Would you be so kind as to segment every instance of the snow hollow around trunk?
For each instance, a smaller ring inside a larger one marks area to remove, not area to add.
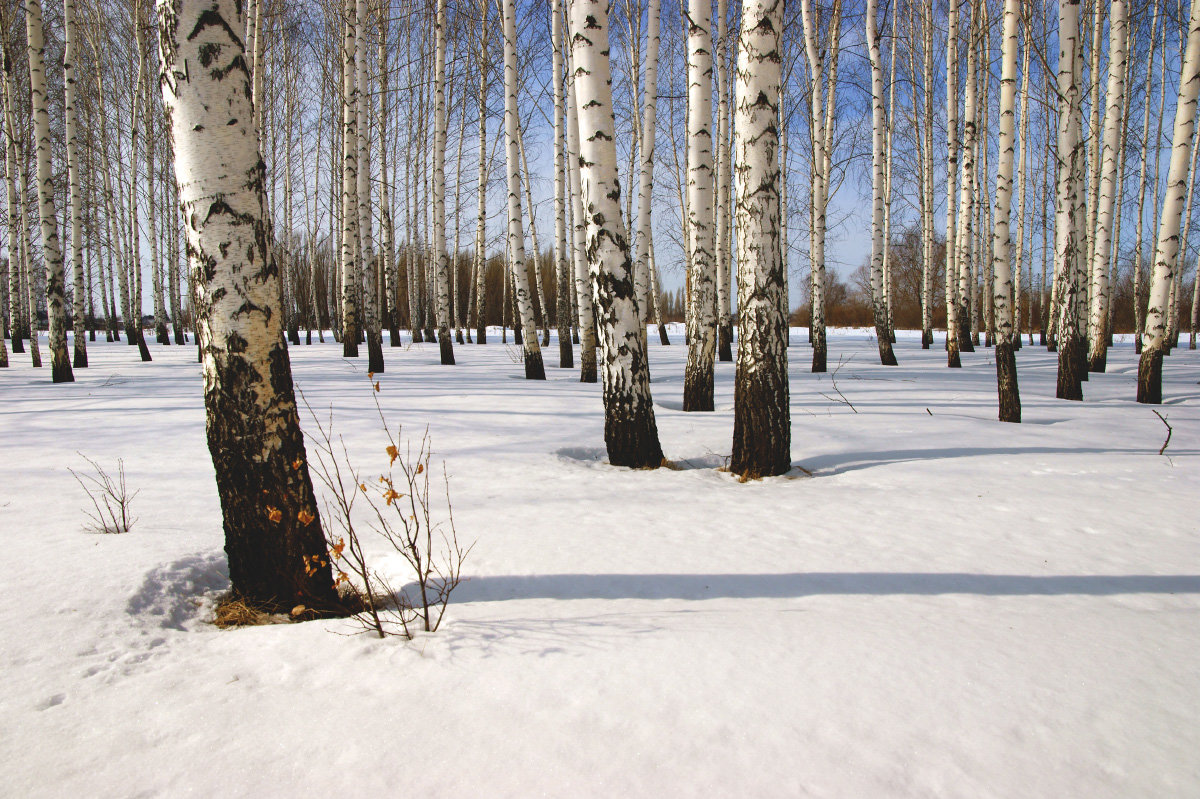
[[[1164,456],[1165,426],[1134,399],[1136,359],[1127,339],[1110,351],[1107,374],[1091,375],[1082,403],[1055,400],[1055,355],[1029,345],[1017,353],[1025,423],[998,423],[992,351],[964,353],[962,370],[946,370],[941,336],[924,352],[917,333],[899,332],[898,367],[880,367],[871,330],[830,331],[828,375],[811,375],[805,331],[791,331],[792,473],[744,485],[720,469],[731,450],[734,365],[717,363],[715,413],[680,412],[686,350],[678,327],[668,348],[649,335],[653,398],[664,453],[680,470],[631,471],[606,464],[600,386],[579,383],[577,370],[548,369],[547,382],[528,382],[501,345],[458,347],[456,368],[442,368],[434,343],[389,350],[379,397],[389,421],[417,440],[428,426],[435,468],[445,459],[460,538],[476,542],[440,632],[410,641],[339,635],[357,629],[345,620],[220,631],[208,623],[214,598],[228,586],[219,505],[205,440],[201,377],[193,346],[156,347],[150,364],[125,344],[93,343],[76,383],[56,385],[22,359],[0,373],[0,535],[11,557],[0,598],[4,796],[628,796],[1188,797],[1200,789],[1200,545],[1200,359],[1184,348],[1165,360],[1163,413],[1174,432]],[[363,359],[347,359],[329,342],[290,348],[297,384],[318,414],[332,405],[337,429],[365,469],[385,457]],[[86,499],[67,469],[87,467],[77,451],[108,467],[122,457],[140,521],[127,535],[84,533]],[[403,582],[407,568],[375,540],[376,567]]]

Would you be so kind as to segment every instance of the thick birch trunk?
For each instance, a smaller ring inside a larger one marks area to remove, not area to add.
[[[1091,337],[1088,370],[1095,372],[1104,372],[1106,367],[1107,345],[1107,320],[1109,312],[1110,294],[1108,267],[1111,248],[1115,198],[1120,189],[1118,182],[1118,160],[1122,159],[1119,150],[1123,125],[1122,108],[1124,99],[1128,33],[1126,0],[1112,0],[1110,11],[1109,77],[1106,95],[1107,106],[1104,119],[1102,160],[1095,217],[1094,240],[1089,248],[1093,250],[1090,272],[1092,301],[1089,328]]]
[[[37,156],[37,175],[43,258],[45,263],[47,311],[53,382],[73,382],[74,378],[66,343],[66,312],[64,302],[64,272],[53,189],[53,173],[51,161],[51,139],[44,64],[44,35],[40,0],[25,0],[32,112]]]
[[[688,272],[690,277],[691,294],[687,318],[689,350],[684,380],[683,411],[712,411],[714,407],[714,364],[716,352],[716,274],[714,224],[714,174],[712,120],[713,47],[711,33],[711,6],[704,0],[688,0],[688,224],[690,239]]]
[[[1158,236],[1143,338],[1143,348],[1139,364],[1137,399],[1141,403],[1160,404],[1162,400],[1162,363],[1167,334],[1170,293],[1175,280],[1180,243],[1180,223],[1185,201],[1192,187],[1187,184],[1188,165],[1194,141],[1194,129],[1198,94],[1200,94],[1200,2],[1192,2],[1186,49],[1180,79],[1170,162]]]
[[[1014,272],[1010,258],[1011,250],[1010,218],[1012,197],[1015,126],[1015,102],[1020,0],[1005,0],[1002,34],[1002,58],[1000,90],[997,176],[993,233],[993,278],[992,293],[999,414],[999,421],[1021,422],[1021,412],[1014,345],[1012,297]],[[1026,143],[1020,145],[1023,151]]]
[[[749,0],[743,5],[736,80],[735,150],[737,177],[736,216],[738,256],[739,330],[731,471],[746,478],[783,474],[791,468],[790,449],[791,433],[786,338],[788,329],[781,299],[785,279],[781,242],[780,190],[783,177],[780,167],[778,126],[784,0]]]
[[[633,282],[633,269],[625,226],[621,213],[611,89],[611,70],[609,59],[607,0],[571,0],[569,24],[574,66],[576,109],[579,131],[579,166],[583,203],[587,209],[587,256],[596,273],[601,335],[605,440],[611,464],[639,468],[654,468],[662,465],[663,457],[656,428],[647,362]]]
[[[480,38],[478,55],[479,67],[479,84],[477,96],[478,116],[478,154],[476,199],[477,203],[477,219],[475,241],[475,284],[474,294],[476,305],[476,344],[483,345],[487,340],[484,295],[486,266],[485,249],[486,244],[487,132],[487,0],[481,0],[480,6],[481,18]]]
[[[523,224],[521,204],[521,168],[519,154],[517,53],[516,15],[515,0],[503,0],[505,120],[506,154],[508,181],[508,241],[510,265],[523,338],[525,373],[527,379],[545,380],[545,372],[538,340],[526,267]]]
[[[355,177],[357,222],[357,243],[359,254],[357,265],[356,288],[360,291],[368,353],[368,373],[383,373],[385,366],[382,354],[381,332],[376,298],[378,269],[374,249],[370,183],[371,169],[369,158],[369,106],[370,86],[367,69],[366,33],[368,20],[366,0],[356,0],[354,53],[354,60],[357,78],[354,96],[356,163]]]
[[[221,501],[233,592],[252,603],[284,611],[299,603],[321,609],[337,606],[329,566],[322,566],[326,548],[307,465],[279,308],[279,276],[269,256],[264,193],[264,167],[256,145],[244,49],[234,32],[243,26],[239,5],[231,0],[160,0],[158,7],[163,96],[169,118],[192,270],[196,276],[198,321],[203,347],[208,440]]]

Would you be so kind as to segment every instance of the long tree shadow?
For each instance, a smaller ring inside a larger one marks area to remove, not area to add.
[[[809,457],[798,463],[816,476],[828,476],[880,466],[908,462],[997,455],[1010,456],[1050,454],[1102,454],[1157,455],[1153,448],[1054,447],[1034,446],[1019,446],[1015,447],[944,447],[833,453]],[[1197,450],[1170,450],[1172,456],[1198,455]]]
[[[506,575],[475,577],[459,585],[454,594],[454,602],[489,602],[528,599],[670,599],[699,600],[723,598],[796,598],[821,595],[910,596],[933,596],[951,594],[990,596],[1080,595],[1105,596],[1128,594],[1200,594],[1200,575],[1052,575],[1040,576],[1000,574],[893,572],[816,572],[808,573],[750,574],[586,574]]]

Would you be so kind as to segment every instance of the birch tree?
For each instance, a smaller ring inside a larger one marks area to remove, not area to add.
[[[786,338],[788,329],[781,299],[785,278],[781,242],[780,190],[783,178],[780,165],[778,130],[784,0],[749,0],[743,5],[736,76],[735,133],[736,205],[739,329],[731,471],[746,478],[783,474],[791,468],[791,432]]]
[[[1108,273],[1114,218],[1113,210],[1116,196],[1120,189],[1118,182],[1118,162],[1122,157],[1120,150],[1121,135],[1124,125],[1122,110],[1124,101],[1128,32],[1127,8],[1125,0],[1112,0],[1110,10],[1109,76],[1106,97],[1107,106],[1104,119],[1101,176],[1098,190],[1093,253],[1090,271],[1092,301],[1089,328],[1091,335],[1088,370],[1103,373],[1106,368],[1108,338],[1107,334],[1110,297]]]
[[[556,311],[559,345],[559,368],[573,368],[574,364],[571,336],[571,312],[570,289],[571,285],[567,238],[567,192],[565,140],[565,105],[563,19],[561,0],[551,0],[552,58],[552,84],[554,107],[553,129],[554,135],[554,259],[557,284]]]
[[[1145,326],[1142,332],[1143,345],[1138,372],[1137,402],[1159,405],[1162,401],[1162,361],[1167,342],[1167,334],[1170,293],[1174,283],[1180,247],[1181,213],[1192,188],[1187,181],[1190,155],[1194,142],[1194,129],[1198,95],[1200,95],[1200,2],[1192,1],[1185,55],[1180,78],[1170,161],[1158,235]]]
[[[438,337],[442,365],[453,365],[455,361],[450,330],[450,257],[446,247],[445,164],[447,129],[447,118],[445,92],[446,74],[446,31],[447,19],[446,0],[437,0],[435,30],[435,110],[433,183],[434,251],[437,262],[436,272]]]
[[[884,282],[884,208],[885,158],[885,126],[883,72],[880,49],[880,35],[877,23],[877,0],[867,0],[865,16],[866,38],[870,56],[872,95],[872,207],[871,288],[873,314],[881,365],[897,365],[893,349],[887,319]]]
[[[342,187],[341,210],[342,324],[343,357],[357,357],[360,333],[358,315],[358,266],[355,256],[358,217],[357,202],[358,187],[357,170],[357,73],[355,61],[357,19],[353,0],[343,0],[342,84]]]
[[[993,283],[992,290],[995,332],[995,350],[999,411],[999,420],[1005,422],[1021,422],[1021,414],[1013,331],[1011,239],[1010,231],[1015,133],[1015,104],[1020,0],[1005,0],[1002,28],[1002,57],[999,114],[999,136],[996,191],[993,232]],[[1028,145],[1020,142],[1022,150]]]
[[[1059,12],[1059,60],[1057,82],[1059,101],[1055,242],[1055,269],[1058,277],[1055,292],[1058,297],[1058,377],[1056,394],[1059,399],[1082,400],[1082,379],[1079,356],[1083,345],[1079,321],[1079,293],[1086,288],[1081,285],[1079,272],[1082,225],[1081,213],[1084,189],[1078,179],[1082,171],[1084,141],[1080,133],[1081,95],[1080,83],[1079,0],[1061,0]]]
[[[609,53],[607,0],[570,0],[570,32],[574,69],[575,112],[578,118],[580,183],[587,228],[586,253],[596,274],[601,344],[606,447],[611,464],[636,468],[657,468],[663,460],[653,409],[645,347],[642,336],[626,229],[621,213],[614,128]]]
[[[688,159],[688,228],[690,235],[687,251],[690,297],[687,317],[689,350],[684,379],[683,411],[712,411],[714,407],[714,363],[716,352],[716,277],[714,225],[714,174],[712,120],[713,49],[711,31],[711,6],[706,0],[689,0],[687,14],[688,36]]]
[[[297,604],[324,610],[337,606],[326,550],[299,423],[279,304],[279,277],[265,244],[271,235],[266,222],[263,166],[254,134],[249,73],[242,42],[236,31],[244,30],[243,12],[236,0],[158,0],[161,83],[175,154],[175,170],[186,227],[189,258],[196,286],[198,333],[203,352],[207,435],[220,495],[233,593],[250,603],[273,611],[290,610]]]
[[[585,215],[581,173],[580,98],[576,84],[577,71],[574,63],[573,40],[567,51],[568,73],[570,80],[568,95],[570,109],[567,115],[568,148],[567,153],[569,190],[573,222],[572,226],[575,284],[580,344],[580,382],[595,383],[598,379],[596,318],[594,300],[594,281],[586,252],[587,240],[587,216]]]
[[[650,256],[653,232],[652,228],[651,207],[656,151],[657,80],[660,43],[660,20],[661,0],[649,0],[648,14],[643,116],[641,123],[640,144],[641,159],[637,200],[637,218],[638,228],[635,246],[635,276],[638,287],[638,302],[644,325],[648,321],[652,304],[652,293],[656,293],[650,260]]]
[[[31,98],[36,149],[37,179],[43,255],[46,274],[46,293],[52,382],[74,382],[73,372],[66,344],[65,280],[53,186],[53,173],[51,161],[51,138],[44,61],[44,36],[41,0],[25,0]],[[76,331],[77,339],[82,331]]]
[[[958,215],[956,211],[956,201],[958,166],[961,145],[958,132],[958,23],[960,0],[949,0],[946,61],[947,145],[945,278],[945,298],[947,322],[946,338],[947,364],[948,368],[961,368],[960,343],[957,292],[958,250]]]
[[[520,196],[521,165],[519,156],[518,98],[516,13],[514,0],[502,0],[504,46],[505,138],[508,181],[508,242],[510,267],[514,286],[514,292],[523,335],[524,360],[526,379],[545,380],[545,373],[534,317],[525,260],[524,234]]]
[[[83,255],[83,219],[80,191],[80,175],[78,149],[78,129],[76,111],[75,61],[77,36],[74,0],[64,0],[65,39],[64,44],[64,109],[71,225],[70,229],[74,287],[74,314],[73,318],[74,340],[74,368],[86,368],[88,363],[85,333],[85,281]]]

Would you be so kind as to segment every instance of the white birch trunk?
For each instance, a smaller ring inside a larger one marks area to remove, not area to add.
[[[536,330],[525,260],[524,232],[521,205],[521,168],[519,154],[517,52],[515,0],[502,0],[503,9],[505,117],[506,155],[508,181],[508,240],[510,267],[515,288],[516,301],[523,335],[524,359],[526,379],[545,380],[545,373]]]
[[[78,129],[75,105],[75,63],[77,44],[75,0],[64,0],[65,39],[64,44],[64,109],[71,225],[70,229],[75,301],[73,322],[74,336],[74,368],[86,368],[88,363],[85,332],[85,287],[83,253],[83,223],[81,202],[78,145]]]
[[[53,382],[73,382],[74,378],[66,343],[66,322],[64,272],[53,189],[53,173],[51,161],[51,139],[44,64],[44,33],[40,0],[25,0],[32,112],[37,159],[37,175],[43,258],[46,272],[46,294],[52,378]],[[31,305],[31,318],[36,319],[35,308]]]
[[[435,30],[435,107],[433,179],[434,251],[437,260],[436,275],[438,338],[442,365],[453,365],[455,361],[450,330],[450,260],[446,242],[445,177],[445,163],[447,128],[447,116],[445,94],[446,72],[446,31],[447,19],[446,0],[437,0]]]
[[[649,319],[655,280],[651,274],[650,253],[653,234],[651,212],[656,149],[657,79],[660,42],[660,20],[661,0],[649,0],[644,88],[643,117],[641,122],[640,147],[641,160],[637,201],[637,221],[638,227],[635,248],[635,289],[637,293],[643,328]]]
[[[1104,372],[1106,367],[1108,318],[1110,299],[1108,268],[1111,249],[1115,198],[1120,189],[1118,182],[1118,162],[1122,157],[1120,146],[1123,124],[1122,109],[1124,100],[1128,34],[1127,6],[1125,0],[1112,0],[1110,9],[1109,76],[1106,97],[1107,106],[1104,118],[1102,159],[1093,240],[1089,247],[1093,252],[1090,268],[1091,290],[1089,371]]]
[[[1080,85],[1079,0],[1061,0],[1059,24],[1059,61],[1057,81],[1059,100],[1058,145],[1058,176],[1056,194],[1055,250],[1056,290],[1058,297],[1058,382],[1056,394],[1059,399],[1082,400],[1082,387],[1078,355],[1082,345],[1078,338],[1079,292],[1087,289],[1080,284],[1077,265],[1081,260],[1078,250],[1084,244],[1076,227],[1084,223],[1079,214],[1085,188],[1076,181],[1082,170],[1084,154],[1079,122],[1081,95]]]
[[[737,180],[736,213],[738,257],[739,331],[731,471],[746,478],[784,474],[791,469],[791,433],[786,339],[788,328],[781,298],[785,280],[781,235],[780,192],[783,179],[780,166],[778,130],[784,0],[748,0],[743,5],[737,67],[735,145]]]
[[[359,311],[357,299],[358,267],[355,257],[358,218],[357,207],[357,75],[354,55],[356,45],[354,0],[344,0],[343,7],[342,76],[342,189],[341,205],[342,331],[343,357],[358,357],[359,334]]]
[[[946,86],[947,120],[946,230],[945,259],[946,349],[948,368],[961,368],[958,324],[957,281],[957,261],[958,217],[956,211],[956,201],[958,165],[961,146],[958,134],[958,23],[960,0],[949,0],[947,49],[946,56],[947,69]]]
[[[866,39],[870,57],[872,92],[872,219],[871,276],[872,302],[875,330],[882,365],[896,365],[896,360],[891,344],[887,321],[884,282],[884,240],[885,126],[883,73],[880,49],[880,36],[877,23],[877,0],[867,0],[865,16]]]
[[[1143,347],[1139,365],[1137,401],[1156,405],[1162,403],[1162,361],[1165,348],[1171,287],[1174,283],[1180,244],[1180,223],[1185,201],[1192,187],[1187,184],[1188,165],[1194,141],[1194,129],[1198,95],[1200,91],[1200,2],[1192,2],[1186,47],[1180,79],[1170,162],[1158,236],[1143,338]]]
[[[598,380],[596,319],[594,300],[594,281],[586,252],[587,240],[587,219],[585,215],[580,161],[581,147],[579,124],[579,96],[576,84],[573,43],[567,50],[568,73],[570,85],[568,95],[570,108],[567,114],[568,149],[567,154],[569,188],[573,222],[572,226],[575,284],[575,292],[579,322],[581,382],[594,383]]]
[[[688,29],[688,206],[690,299],[687,318],[689,350],[684,380],[683,411],[712,411],[714,407],[714,364],[716,352],[716,277],[714,222],[714,172],[712,124],[713,43],[711,33],[711,5],[705,0],[689,0],[687,13]]]
[[[552,57],[552,83],[554,107],[554,259],[557,284],[557,305],[556,310],[560,361],[559,368],[574,368],[573,348],[571,341],[572,318],[570,295],[572,283],[568,256],[566,203],[568,187],[566,176],[565,131],[565,106],[563,20],[561,0],[551,0]],[[658,0],[651,0],[652,4],[657,4]],[[649,86],[649,71],[646,78]]]
[[[266,222],[263,167],[254,132],[249,76],[242,44],[235,33],[244,23],[236,0],[161,0],[159,5],[161,84],[174,146],[176,172],[197,291],[198,326],[202,333],[208,440],[222,506],[231,579],[235,595],[273,610],[288,609],[300,603],[317,609],[338,606],[329,568],[311,569],[310,559],[325,555],[326,548],[305,457],[282,324],[279,278],[265,244],[271,235]]]
[[[999,109],[998,158],[993,234],[993,278],[992,293],[999,414],[999,421],[1021,422],[1021,412],[1014,347],[1012,298],[1013,294],[1013,277],[1010,224],[1014,159],[1016,78],[1020,0],[1005,0],[1002,28],[1002,58]],[[1026,143],[1020,145],[1023,151]]]
[[[731,233],[731,188],[729,91],[728,0],[717,0],[718,32],[716,43],[716,67],[718,106],[717,122],[715,233],[718,359],[722,361],[732,361],[731,265],[730,261]]]
[[[633,266],[620,204],[609,57],[607,0],[571,0],[569,25],[574,67],[574,86],[579,137],[579,167],[583,204],[587,210],[587,256],[597,275],[605,416],[605,441],[611,464],[650,469],[661,465],[664,457],[659,443],[650,388],[650,379],[633,282]]]

